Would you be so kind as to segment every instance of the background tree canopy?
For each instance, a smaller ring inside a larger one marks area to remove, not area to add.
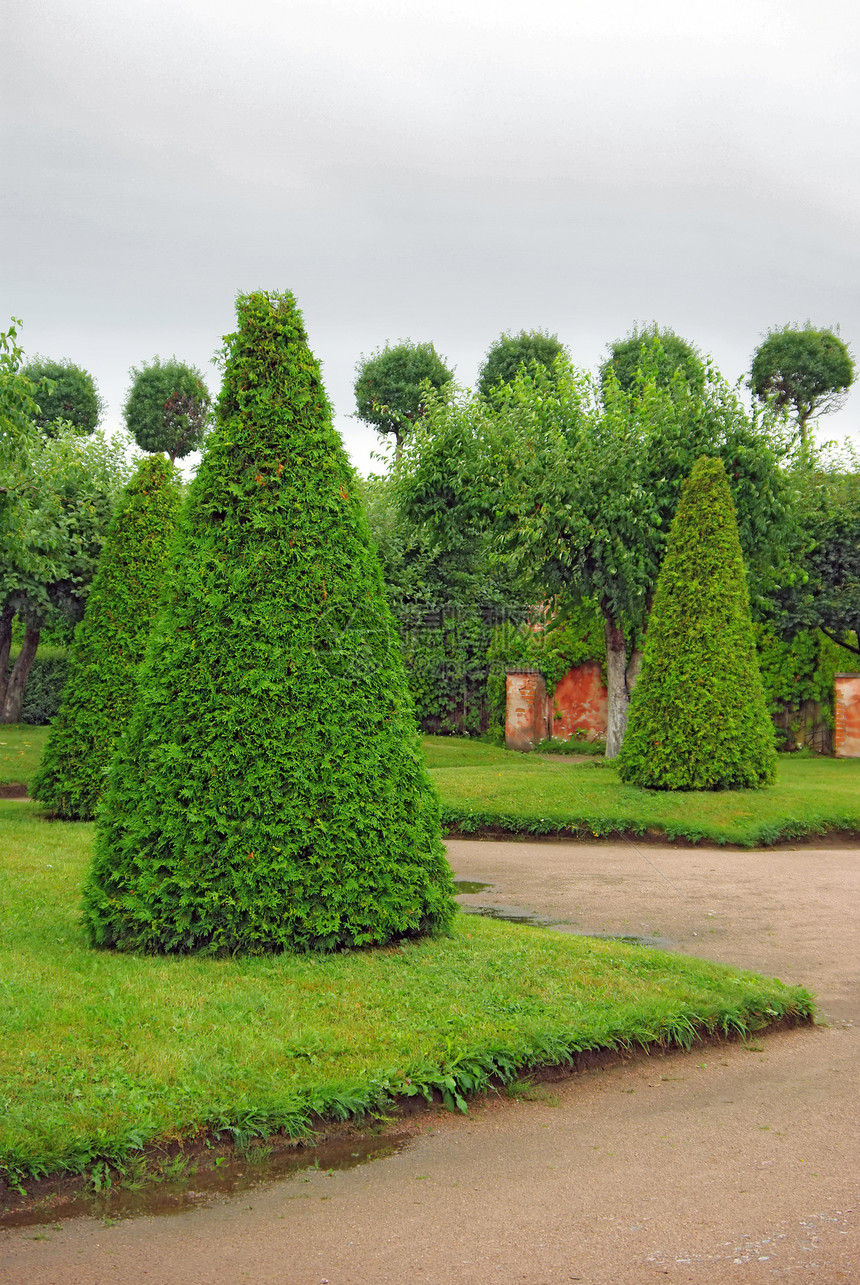
[[[860,655],[860,458],[849,450],[843,458],[814,460],[797,475],[797,512],[805,537],[802,573],[780,588],[775,596],[774,624],[783,637],[792,637],[805,630],[818,628],[834,642],[854,655]]]
[[[785,327],[771,331],[753,355],[749,385],[760,401],[772,400],[777,407],[793,413],[803,449],[808,449],[807,422],[811,417],[832,411],[840,406],[855,377],[854,363],[846,344],[832,330],[817,330],[808,325],[803,329]]]
[[[645,626],[670,523],[678,503],[681,485],[699,454],[723,459],[737,510],[742,547],[751,565],[752,594],[759,604],[771,590],[797,540],[788,483],[779,466],[788,451],[784,430],[767,412],[750,416],[726,381],[710,370],[701,394],[682,377],[665,384],[651,371],[628,394],[609,371],[602,397],[590,376],[559,360],[551,377],[541,366],[515,376],[505,398],[494,403],[461,392],[437,399],[405,450],[400,482],[407,511],[420,515],[433,539],[445,546],[470,529],[489,531],[493,553],[538,603],[550,595],[568,599],[591,598],[599,604],[605,623],[610,704],[608,754],[615,755],[623,737],[628,697],[638,669],[641,633]]]
[[[500,385],[507,385],[513,380],[521,368],[529,369],[534,363],[551,371],[555,360],[564,350],[558,336],[541,331],[523,331],[515,335],[503,333],[488,350],[478,377],[478,391],[482,397],[488,397],[493,389]]]
[[[93,376],[87,371],[68,360],[55,361],[36,356],[24,367],[24,373],[36,386],[35,396],[39,409],[33,420],[42,432],[52,432],[50,426],[59,422],[71,423],[81,434],[90,434],[95,430],[105,410],[105,404],[99,394]]]
[[[133,381],[124,406],[124,413],[127,429],[141,449],[149,453],[165,452],[172,463],[197,449],[202,443],[210,418],[211,399],[201,374],[197,369],[180,362],[174,357],[165,362],[156,356],[153,361],[131,371]]]
[[[5,469],[12,465],[35,436],[34,421],[39,409],[35,399],[36,386],[22,368],[23,351],[18,341],[17,327],[22,323],[13,317],[7,331],[0,333],[0,464]],[[0,515],[9,497],[9,489],[5,477],[0,490]]]
[[[73,428],[63,427],[52,437],[38,439],[10,472],[10,493],[2,533],[2,562],[0,568],[0,722],[19,722],[24,690],[43,627],[49,624],[69,637],[83,613],[116,499],[131,470],[122,443],[108,442],[99,430],[84,438]],[[7,671],[13,619],[16,613],[25,625],[24,642],[10,676]]]
[[[354,389],[358,417],[381,433],[393,435],[397,452],[401,449],[404,434],[424,413],[427,385],[437,390],[451,381],[453,374],[437,353],[432,343],[417,343],[407,340],[394,345],[387,345],[367,358],[362,357],[357,365]]]

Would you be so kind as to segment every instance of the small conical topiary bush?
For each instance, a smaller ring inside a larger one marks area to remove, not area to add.
[[[759,788],[774,781],[776,766],[773,725],[768,715],[753,638],[744,563],[738,536],[735,512],[722,460],[700,457],[685,483],[670,533],[650,615],[640,676],[631,698],[628,726],[619,757],[620,777],[625,782],[653,789],[702,790]]]
[[[354,475],[337,434],[293,296],[256,293],[238,299],[238,332],[227,339],[218,420],[180,522],[175,563],[141,671],[137,707],[111,769],[91,873],[84,895],[84,917],[92,944],[123,949],[214,953],[359,946],[448,927],[454,912],[451,877],[441,841],[438,799],[426,773],[398,640]]]
[[[76,631],[71,668],[58,714],[51,728],[42,761],[30,791],[36,799],[51,806],[60,819],[91,820],[104,788],[106,773],[118,739],[134,708],[138,672],[161,591],[180,503],[178,475],[163,455],[145,457],[125,489],[112,519],[87,602],[84,618]]]

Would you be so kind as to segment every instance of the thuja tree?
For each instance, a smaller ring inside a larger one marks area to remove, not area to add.
[[[721,459],[700,457],[683,487],[658,579],[650,617],[641,673],[631,699],[627,731],[619,756],[619,772],[623,781],[652,789],[701,790],[758,788],[774,781],[776,764],[773,727],[768,713],[756,655],[745,570],[731,494]]]
[[[47,804],[63,819],[86,820],[93,817],[117,740],[131,714],[136,691],[137,670],[142,659],[165,574],[171,538],[176,524],[180,492],[174,469],[162,455],[144,458],[121,498],[110,525],[82,621],[76,633],[70,674],[59,713],[52,726],[41,765],[31,790],[34,797]]]
[[[448,926],[453,914],[451,877],[441,841],[438,800],[427,777],[397,639],[355,478],[339,438],[293,296],[256,293],[238,298],[238,331],[227,339],[218,421],[180,520],[173,566],[141,671],[136,711],[112,765],[83,909],[91,942],[123,949],[216,953],[367,945]]]

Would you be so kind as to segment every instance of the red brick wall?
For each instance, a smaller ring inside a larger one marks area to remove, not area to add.
[[[853,758],[860,757],[860,673],[843,673],[835,675],[835,727],[834,748],[836,757]]]
[[[599,662],[589,661],[571,670],[557,685],[552,699],[553,711],[551,736],[566,740],[577,730],[589,740],[604,739],[607,728],[608,704],[608,693],[603,681]]]
[[[532,749],[535,744],[547,736],[548,713],[545,681],[543,676],[538,670],[511,670],[506,673],[506,715],[505,742],[506,748],[524,751]]]

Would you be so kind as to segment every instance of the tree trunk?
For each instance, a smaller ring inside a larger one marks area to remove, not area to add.
[[[623,628],[604,606],[604,622],[607,658],[608,716],[607,722],[606,759],[614,759],[618,755],[626,729],[629,694],[626,679],[626,646]]]
[[[10,676],[0,718],[0,723],[7,724],[20,723],[23,701],[27,680],[38,648],[41,626],[26,625],[24,641]]]
[[[628,693],[628,697],[632,695],[641,670],[642,662],[644,653],[642,649],[637,647],[632,652],[626,668],[625,677],[626,685]]]
[[[9,661],[12,637],[12,631],[15,613],[15,608],[8,602],[0,614],[0,711],[5,701],[9,675]]]

